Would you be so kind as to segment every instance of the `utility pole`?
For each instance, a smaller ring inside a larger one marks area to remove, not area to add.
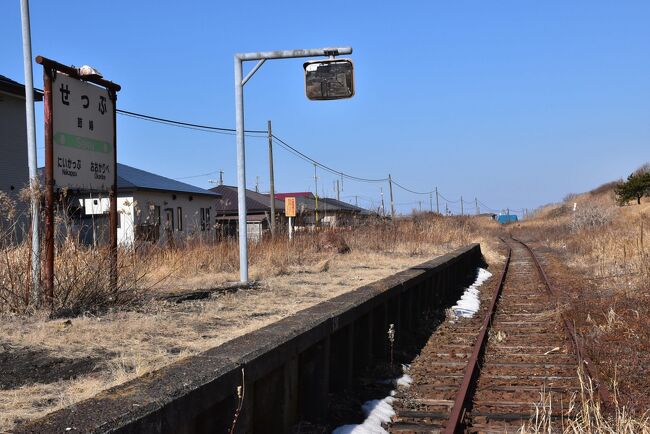
[[[393,196],[392,179],[390,173],[388,177],[389,183],[390,202],[391,206],[391,217],[394,223],[395,217],[394,200]]]
[[[273,149],[272,123],[269,119],[267,125],[268,127],[268,143],[269,165],[270,189],[269,195],[270,207],[270,211],[271,215],[270,224],[271,236],[274,237],[275,233],[275,225],[276,215],[275,200],[274,177]]]
[[[445,206],[445,215],[447,216],[449,215],[449,211],[448,204],[446,201]]]
[[[339,181],[337,178],[336,183],[336,191],[337,197],[336,195],[337,201],[340,201],[340,190]]]
[[[259,193],[259,176],[256,176],[255,189],[256,192]]]
[[[355,195],[355,206],[359,207],[358,206],[358,195]]]
[[[432,201],[432,194],[430,191],[429,195],[430,203],[430,212],[433,212]]]
[[[31,200],[31,294],[29,302],[35,306],[39,304],[41,297],[39,279],[41,266],[40,243],[40,204],[37,192],[39,181],[37,163],[34,98],[30,19],[28,0],[21,0],[21,15],[25,88],[25,97],[28,161],[30,182]]]
[[[382,218],[385,214],[385,210],[384,199],[383,188],[381,187],[380,186],[381,204],[381,210]]]
[[[318,181],[317,174],[317,166],[315,162],[314,164],[314,172],[315,192],[315,226],[317,226],[318,222],[319,215],[318,211],[319,207],[318,200],[318,188],[317,179]]]
[[[439,204],[439,200],[438,189],[439,188],[435,187],[436,199],[436,211],[439,215],[440,213]]]
[[[420,200],[418,201],[419,205],[419,211],[421,214],[422,210],[422,201]]]
[[[223,174],[224,174],[223,170],[220,170],[219,185],[223,186]]]
[[[461,216],[465,215],[464,214],[464,208],[463,199],[462,195],[460,199],[461,207]]]
[[[479,215],[480,213],[480,211],[477,198],[475,196],[475,201],[476,215]]]

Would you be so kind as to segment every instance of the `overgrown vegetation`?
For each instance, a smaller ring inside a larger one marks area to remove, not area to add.
[[[79,228],[72,224],[68,211],[57,210],[55,229],[55,276],[53,300],[41,303],[30,299],[31,275],[31,244],[29,239],[19,240],[17,222],[30,222],[27,214],[29,194],[24,191],[21,201],[4,194],[0,195],[0,312],[31,313],[41,304],[55,316],[73,316],[85,313],[100,314],[110,309],[131,308],[147,300],[152,290],[163,287],[169,289],[190,278],[200,287],[214,287],[235,276],[239,264],[237,240],[227,239],[217,242],[208,242],[199,237],[175,244],[139,242],[130,247],[120,247],[118,254],[118,282],[116,287],[111,286],[109,276],[109,250],[107,246],[91,246],[80,243]],[[304,232],[298,233],[292,242],[282,235],[272,239],[268,237],[250,246],[250,261],[254,279],[289,273],[290,268],[320,261],[326,252],[347,253],[352,249],[369,251],[377,253],[419,255],[432,253],[441,247],[455,247],[476,238],[479,231],[476,222],[468,218],[443,218],[438,215],[426,213],[393,223],[379,218],[367,220],[359,227],[347,230]],[[43,285],[42,275],[35,278]]]
[[[639,421],[640,425],[627,425],[626,432],[648,432],[638,430],[642,425],[647,430],[647,412],[650,402],[647,392],[650,388],[650,380],[646,374],[650,359],[650,267],[647,243],[647,229],[650,222],[650,202],[641,199],[638,206],[621,206],[619,183],[608,183],[589,192],[568,197],[565,202],[546,206],[536,212],[533,218],[523,221],[514,230],[516,234],[530,240],[536,240],[541,244],[549,274],[562,294],[564,309],[585,342],[587,349],[611,391],[616,386],[618,404],[626,409],[625,419],[629,422]],[[582,431],[574,427],[569,432],[617,432],[619,425],[611,425],[612,420],[608,419],[609,425]],[[634,173],[644,172],[646,165]]]
[[[553,394],[544,390],[540,391],[540,401],[535,406],[535,412],[530,421],[522,426],[519,434],[540,434],[553,432],[567,434],[650,434],[650,413],[646,412],[639,415],[632,414],[627,407],[619,402],[617,398],[616,387],[614,387],[614,401],[611,409],[606,410],[602,408],[592,384],[581,371],[577,371],[580,382],[580,395],[572,397],[569,403],[560,403],[553,400]],[[554,417],[562,414],[562,417]]]

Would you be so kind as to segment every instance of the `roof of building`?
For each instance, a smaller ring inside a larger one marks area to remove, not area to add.
[[[3,92],[22,97],[25,97],[25,86],[20,83],[10,79],[6,76],[0,75],[0,92]],[[43,97],[43,93],[35,88],[34,91],[34,101],[42,101]]]
[[[220,185],[209,190],[219,194],[223,197],[218,201],[216,209],[218,213],[227,213],[225,214],[237,213],[238,209],[238,192],[236,186]],[[247,214],[270,211],[270,204],[269,195],[246,189],[246,202]],[[276,199],[275,204],[276,212],[282,212],[284,209],[284,202]]]
[[[117,164],[118,186],[118,190],[128,190],[132,189],[141,190],[153,190],[189,193],[219,197],[218,193],[178,181],[120,163]]]
[[[318,210],[323,213],[332,212],[342,212],[364,214],[372,214],[372,212],[363,208],[338,200],[332,198],[320,197],[318,199]],[[296,196],[296,207],[298,213],[305,212],[314,212],[316,208],[316,199],[313,195],[309,197],[305,196]]]
[[[313,193],[309,192],[289,192],[287,193],[276,193],[275,195],[276,199],[283,200],[287,197],[303,197],[314,198],[314,197]]]
[[[126,165],[127,164],[117,163],[117,184],[118,192],[140,190],[163,191],[167,191],[183,193],[190,193],[198,195],[213,196],[217,198],[221,196],[217,193],[172,179]],[[39,168],[39,175],[43,180],[44,167]]]

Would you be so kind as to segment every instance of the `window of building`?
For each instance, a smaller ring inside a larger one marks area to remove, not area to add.
[[[205,218],[206,222],[206,230],[210,231],[211,229],[211,219],[210,217],[211,209],[212,208],[208,207],[205,212],[206,216]]]
[[[205,231],[206,223],[206,209],[204,208],[200,208],[200,225],[201,231]]]
[[[177,230],[179,231],[183,231],[183,220],[182,207],[178,207],[177,210]]]
[[[166,220],[165,225],[165,229],[171,233],[174,229],[174,212],[173,208],[166,208],[165,210]]]

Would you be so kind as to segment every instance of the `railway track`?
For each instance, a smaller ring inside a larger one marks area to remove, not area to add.
[[[410,373],[414,381],[410,388],[398,394],[395,404],[396,415],[389,429],[391,433],[417,433],[454,432],[487,433],[517,432],[535,413],[535,404],[540,402],[541,392],[552,395],[553,418],[564,418],[572,396],[580,390],[576,371],[583,360],[583,351],[570,323],[563,319],[558,309],[554,291],[535,255],[526,244],[514,239],[504,240],[508,248],[507,260],[497,279],[494,292],[489,299],[483,294],[482,308],[473,318],[454,322],[447,321],[431,338],[411,367]],[[599,388],[603,400],[607,399],[606,390]]]

